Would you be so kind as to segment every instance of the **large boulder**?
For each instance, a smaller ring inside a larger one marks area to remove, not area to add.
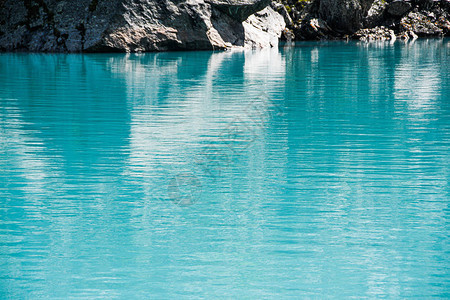
[[[438,26],[439,23],[432,22],[429,17],[423,14],[418,12],[417,13],[411,12],[408,15],[402,18],[400,23],[400,27],[402,31],[411,31],[420,36],[430,36],[443,35],[444,33],[443,29]]]
[[[377,26],[381,24],[386,20],[386,16],[385,12],[389,3],[384,0],[375,0],[372,5],[368,12],[364,22],[364,26],[370,28],[376,27]]]
[[[353,33],[362,27],[365,18],[374,0],[319,0],[319,16],[330,26],[337,31],[345,33]]]
[[[249,47],[260,47],[275,46],[285,26],[283,17],[270,8],[268,0],[79,0],[75,1],[65,0],[1,0],[0,5],[0,50],[7,51],[15,50],[65,52],[101,52],[106,51],[129,52],[195,49],[226,49],[234,46]]]
[[[387,10],[387,12],[393,16],[401,16],[405,15],[408,11],[410,11],[412,7],[411,3],[406,1],[401,0],[397,0],[390,3],[389,4]]]

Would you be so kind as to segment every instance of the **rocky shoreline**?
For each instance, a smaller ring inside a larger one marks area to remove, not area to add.
[[[135,52],[181,50],[210,50],[240,47],[255,48],[276,46],[285,26],[284,19],[269,6],[271,0],[93,0],[2,0],[0,4],[0,51],[65,52]]]
[[[315,0],[278,0],[272,6],[284,17],[288,27],[284,32],[284,39],[291,40],[351,39],[356,39],[366,41],[380,40],[413,39],[420,37],[437,37],[450,36],[450,0]]]
[[[80,0],[76,1],[62,0],[2,0],[0,4],[0,51],[63,52],[135,52],[181,50],[222,50],[236,47],[247,48],[260,48],[277,46],[279,38],[287,40],[355,39],[369,41],[378,40],[412,39],[423,37],[450,36],[450,0],[246,0]]]

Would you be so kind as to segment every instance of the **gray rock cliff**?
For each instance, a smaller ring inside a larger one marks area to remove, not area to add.
[[[0,4],[0,50],[5,51],[86,52],[141,52],[148,51],[224,49],[232,47],[265,47],[276,46],[285,24],[283,17],[269,7],[270,0],[79,0],[75,1],[41,0],[2,0]]]

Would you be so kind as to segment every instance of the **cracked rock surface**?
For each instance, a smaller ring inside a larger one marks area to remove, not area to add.
[[[289,16],[284,16],[288,27],[285,36],[294,37],[298,40],[343,39],[352,38],[366,40],[392,40],[396,38],[407,39],[421,37],[435,37],[450,36],[450,0],[273,0],[278,3],[271,5],[283,14],[280,5],[284,5]]]
[[[83,52],[141,52],[148,51],[224,49],[232,47],[265,47],[276,46],[281,33],[285,26],[283,17],[269,7],[270,0],[79,0],[75,1],[41,0],[2,0],[0,4],[0,50],[5,51]]]

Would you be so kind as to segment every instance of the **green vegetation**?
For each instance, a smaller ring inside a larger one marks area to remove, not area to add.
[[[281,2],[283,3],[288,13],[290,14],[295,10],[299,11],[303,10],[305,6],[309,3],[313,1],[314,0],[282,0]]]

